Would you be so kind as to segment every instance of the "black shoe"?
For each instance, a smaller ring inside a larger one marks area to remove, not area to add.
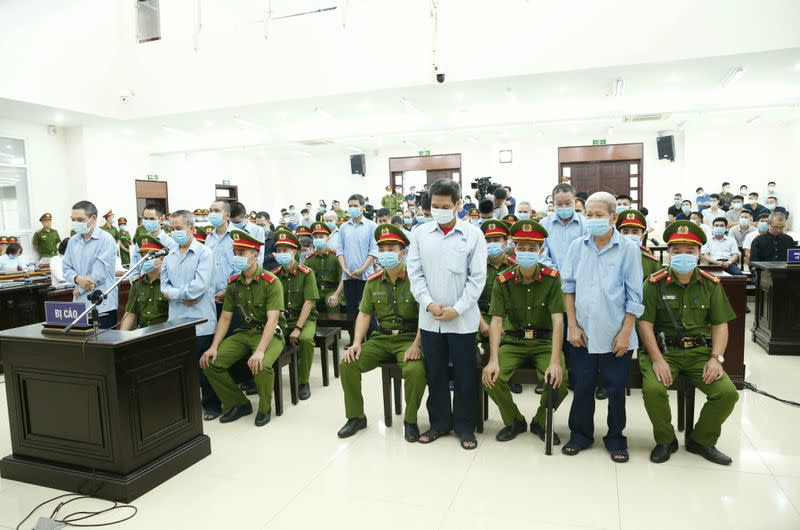
[[[514,439],[517,435],[526,431],[527,426],[524,420],[519,421],[514,421],[512,425],[506,426],[498,432],[496,436],[496,440],[502,442],[506,442]]]
[[[686,442],[686,449],[690,452],[702,456],[707,460],[720,465],[729,465],[732,463],[732,459],[714,447],[709,447],[701,445],[689,437]]]
[[[538,436],[540,440],[545,441],[545,428],[541,426],[534,422],[530,423],[530,432]],[[561,443],[560,438],[554,430],[553,435],[553,445],[560,445]]]
[[[307,384],[300,384],[299,387],[299,399],[302,400],[306,400],[310,398],[311,394],[310,386],[307,382]]]
[[[404,437],[407,442],[412,443],[417,442],[420,436],[420,432],[417,423],[409,423],[404,421]]]
[[[511,392],[515,394],[521,394],[522,392],[522,385],[518,383],[510,383],[509,386]]]
[[[255,426],[260,427],[265,425],[270,422],[271,418],[271,411],[268,411],[264,413],[259,412],[256,416],[255,421]]]
[[[672,453],[674,453],[679,449],[679,445],[676,437],[670,444],[657,444],[650,454],[650,461],[654,463],[663,463],[669,460]]]
[[[745,310],[746,313],[751,313],[751,311],[748,305],[746,305]]]
[[[534,392],[536,393],[534,394],[541,395],[543,392],[543,385],[540,383],[538,383],[535,387]]]
[[[245,383],[240,384],[240,389],[245,392],[247,396],[256,395],[258,391],[254,381],[250,381]]]
[[[600,386],[598,386],[595,391],[595,398],[598,400],[604,400],[608,397],[604,388]]]
[[[347,438],[352,436],[360,430],[367,428],[367,421],[366,417],[358,418],[348,419],[344,426],[338,431],[337,436],[340,438]]]
[[[236,405],[230,409],[224,414],[220,418],[220,423],[227,423],[235,421],[241,417],[249,415],[253,413],[252,405],[249,401],[247,404]]]

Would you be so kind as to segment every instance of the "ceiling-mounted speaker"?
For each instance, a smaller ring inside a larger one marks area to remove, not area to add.
[[[365,155],[363,154],[350,155],[351,174],[359,174],[365,177]]]
[[[658,155],[659,159],[664,159],[674,161],[675,157],[674,148],[674,138],[671,134],[667,136],[661,136],[657,138],[657,145]]]
[[[56,126],[54,125],[48,125],[48,134],[51,136],[56,136],[58,131]]]

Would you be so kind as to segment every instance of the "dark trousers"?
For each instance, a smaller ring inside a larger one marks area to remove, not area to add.
[[[98,322],[99,329],[111,329],[117,326],[117,311],[116,309],[103,314],[99,317]]]
[[[604,438],[605,447],[610,451],[627,449],[627,441],[623,433],[626,423],[625,398],[626,385],[629,377],[632,350],[627,351],[623,357],[615,357],[613,353],[597,354],[589,354],[586,348],[577,348],[573,346],[569,350],[569,367],[574,395],[569,417],[569,425],[571,433],[570,441],[582,448],[589,447],[594,441],[594,422],[595,402],[594,391],[597,385],[598,377],[602,377],[608,397],[608,433]]]
[[[203,354],[212,345],[214,334],[209,335],[196,336],[196,357],[197,361],[196,365],[200,376],[201,400],[203,410],[207,413],[220,413],[222,409],[220,400],[207,379],[203,370],[199,366],[199,361]]]
[[[364,280],[357,280],[349,279],[343,281],[343,293],[345,298],[346,314],[350,316],[355,316],[359,313],[358,309],[366,283]]]
[[[247,364],[247,358],[245,358],[229,367],[229,372],[236,383],[249,385],[253,384],[253,375]],[[226,334],[226,338],[232,335],[238,328],[241,322],[241,316],[238,310],[233,312],[231,323]],[[216,304],[217,319],[219,320],[222,311],[223,304]]]
[[[741,270],[737,264],[736,263],[732,263],[727,269],[724,269],[725,272],[732,275],[741,275],[743,274]]]
[[[473,434],[475,430],[478,393],[477,378],[476,333],[465,334],[440,333],[421,330],[421,338],[429,393],[427,404],[431,430],[446,432],[453,430],[458,434]],[[452,361],[454,385],[454,393],[452,405],[450,399],[448,361]]]

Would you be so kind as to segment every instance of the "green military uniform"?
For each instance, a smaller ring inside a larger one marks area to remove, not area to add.
[[[645,235],[647,232],[647,222],[645,216],[639,211],[635,209],[630,209],[619,213],[616,225],[618,231],[626,227],[637,228],[642,230]],[[642,244],[640,239],[638,243],[640,247],[644,279],[663,268],[661,262],[652,254],[647,246]]]
[[[120,239],[119,234],[119,230],[115,227],[113,225],[109,226],[104,223],[100,228],[110,234],[114,239],[117,243]],[[107,223],[109,218],[114,216],[113,212],[110,209],[103,217]]]
[[[493,265],[491,258],[487,258],[487,280],[478,301],[478,305],[483,319],[489,324],[491,320],[489,313],[491,303],[492,289],[496,276],[510,267],[516,265],[516,261],[509,257],[506,253],[501,254],[501,260],[498,266]],[[508,237],[510,225],[504,221],[491,220],[483,223],[480,227],[486,238],[497,237]],[[478,331],[477,339],[479,343],[488,344],[488,337],[485,337]]]
[[[395,360],[402,370],[405,386],[406,411],[404,421],[416,425],[418,412],[426,386],[426,377],[423,359],[404,361],[405,353],[415,340],[418,328],[419,306],[411,292],[411,283],[404,265],[400,265],[401,270],[393,284],[386,271],[382,271],[369,277],[359,307],[359,312],[375,316],[379,327],[362,346],[360,354],[356,362],[339,364],[347,419],[364,417],[364,407],[361,389],[362,374],[375,369],[380,363]],[[376,240],[400,242],[406,247],[409,241],[402,230],[392,225],[380,225],[376,230]]]
[[[667,354],[662,354],[672,373],[673,379],[680,374],[686,374],[694,386],[707,396],[707,401],[703,408],[691,434],[691,438],[700,445],[713,448],[720,436],[722,424],[732,411],[738,398],[737,390],[725,372],[722,378],[709,384],[703,382],[703,370],[711,355],[711,345],[699,344],[683,349],[678,339],[685,337],[704,337],[710,342],[712,326],[735,320],[736,316],[717,277],[700,269],[695,269],[688,285],[681,285],[670,266],[648,277],[643,286],[643,303],[645,308],[640,320],[653,324],[655,334],[664,333],[667,338]],[[663,446],[676,440],[666,387],[656,377],[649,354],[643,353],[638,357],[643,378],[643,400],[653,427],[656,443]],[[701,228],[689,221],[676,221],[668,226],[664,234],[665,242],[694,242],[699,246],[705,243],[706,237]],[[669,304],[672,314],[684,333],[679,333],[673,325],[665,304]]]
[[[163,296],[160,287],[160,275],[151,281],[148,274],[142,274],[132,285],[125,308],[125,312],[137,316],[137,327],[141,328],[166,322],[168,318],[169,301]],[[137,244],[143,253],[160,250],[164,248],[158,240],[146,234],[137,240]]]
[[[281,311],[276,331],[265,350],[261,370],[253,377],[259,396],[258,413],[267,413],[270,409],[275,376],[273,365],[284,349],[286,324],[283,314],[284,304],[283,288],[281,282],[271,273],[258,266],[252,278],[248,284],[244,273],[235,275],[229,279],[224,298],[223,311],[232,313],[236,311],[240,312],[241,321],[238,328],[219,345],[216,359],[205,371],[206,377],[220,399],[225,410],[229,410],[235,406],[246,404],[248,400],[230,375],[229,368],[244,358],[253,354],[262,338],[269,311]],[[235,247],[259,248],[262,243],[241,230],[232,230],[231,234]]]
[[[120,255],[122,265],[130,265],[130,256],[131,236],[127,229],[122,231],[120,228],[119,233]],[[122,225],[127,226],[127,220],[122,216],[118,221],[118,225]]]
[[[40,256],[41,257],[54,257],[58,252],[58,247],[60,243],[60,237],[57,231],[53,229],[45,229],[43,228],[35,232],[32,239],[32,244]]]
[[[394,215],[396,211],[401,210],[401,205],[404,199],[403,194],[394,193],[390,193],[382,198],[381,203],[382,207],[386,208],[390,211],[390,215]]]
[[[649,248],[645,245],[640,245],[643,273],[645,278],[654,273],[659,271],[662,267],[662,265],[658,258],[651,253]]]
[[[331,295],[335,293],[341,280],[342,272],[336,253],[326,247],[315,251],[308,256],[304,263],[308,267],[313,271],[317,282],[317,286],[320,297],[317,303],[317,310],[321,312],[336,311],[336,308],[330,308],[327,304],[327,300]],[[317,222],[311,224],[311,235],[320,234],[324,234],[329,237],[332,231],[323,223]]]
[[[534,268],[531,283],[524,283],[520,266],[516,265],[494,277],[489,315],[503,318],[503,335],[498,353],[500,373],[494,386],[485,390],[499,408],[504,425],[510,426],[517,422],[525,422],[524,417],[513,400],[508,382],[518,368],[528,363],[533,364],[541,381],[550,363],[552,344],[552,315],[566,312],[561,281],[558,271],[536,264]],[[516,241],[543,241],[547,236],[546,230],[535,220],[522,220],[511,226],[510,232]],[[545,428],[546,406],[549,390],[542,392],[540,404],[533,420],[541,429]],[[564,375],[563,382],[556,391],[553,407],[557,408],[567,395],[567,375],[564,358],[562,354],[561,365]]]
[[[314,273],[310,268],[294,261],[289,271],[284,267],[276,268],[271,272],[280,279],[283,286],[284,303],[287,323],[287,339],[296,326],[303,306],[306,301],[315,301],[319,299],[319,294]],[[315,346],[316,320],[317,310],[315,304],[302,328],[297,346],[298,352],[298,379],[300,385],[308,384]],[[276,230],[276,246],[285,245],[291,246],[299,251],[300,246],[298,236],[286,229]]]

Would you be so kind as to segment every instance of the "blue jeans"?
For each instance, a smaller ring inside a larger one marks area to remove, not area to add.
[[[608,398],[608,433],[604,438],[605,447],[610,451],[623,450],[627,449],[627,440],[623,433],[626,424],[625,395],[633,349],[628,351],[621,357],[615,357],[614,353],[589,354],[586,348],[578,348],[571,346],[568,351],[570,377],[573,387],[574,396],[569,416],[569,425],[571,433],[570,441],[582,448],[590,447],[594,441],[594,423],[595,401],[594,392],[598,382],[598,376],[602,378]]]
[[[221,413],[222,409],[221,402],[206,377],[204,372],[199,366],[199,361],[203,354],[212,345],[214,334],[209,335],[196,336],[196,368],[198,369],[200,378],[201,398],[202,407],[205,413],[216,414]]]
[[[735,263],[731,263],[731,265],[726,269],[724,269],[725,272],[732,275],[741,275],[743,274],[741,270],[737,264]]]

